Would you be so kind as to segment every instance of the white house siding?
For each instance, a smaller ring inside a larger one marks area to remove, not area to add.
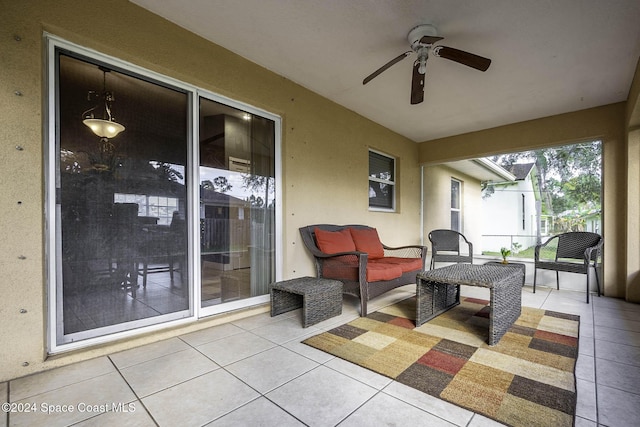
[[[524,249],[535,244],[536,226],[536,203],[533,184],[531,180],[531,173],[523,180],[494,186],[494,194],[482,200],[483,207],[482,212],[483,216],[482,226],[483,234],[481,251],[499,251],[501,247],[510,247],[513,242],[519,242],[523,250]],[[524,195],[524,229],[522,218],[522,195]]]

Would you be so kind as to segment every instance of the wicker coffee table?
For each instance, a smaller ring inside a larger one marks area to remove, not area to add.
[[[459,286],[464,285],[490,288],[489,345],[495,345],[508,330],[521,314],[521,284],[523,280],[523,271],[518,268],[505,268],[501,266],[489,265],[456,264],[449,266],[424,272],[417,274],[416,299],[416,326],[419,326],[436,316],[459,304]]]
[[[523,287],[525,283],[526,269],[526,265],[523,263],[511,262],[505,263],[498,261],[490,261],[483,264],[486,265],[494,265],[506,268],[516,268],[521,270],[522,272],[522,285]]]
[[[304,328],[338,315],[342,314],[342,295],[343,285],[341,281],[310,277],[303,277],[270,284],[271,308],[271,317],[302,307],[302,320]]]

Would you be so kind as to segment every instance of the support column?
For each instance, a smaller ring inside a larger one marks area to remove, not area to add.
[[[627,181],[627,221],[626,244],[626,292],[625,299],[630,302],[640,303],[640,193],[640,127],[628,132]]]

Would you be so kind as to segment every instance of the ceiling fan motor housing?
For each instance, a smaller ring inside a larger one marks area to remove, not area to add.
[[[425,36],[433,37],[437,37],[438,33],[436,27],[430,24],[423,24],[415,27],[410,30],[408,34],[407,39],[412,49],[417,52],[418,49],[427,45],[419,42]]]

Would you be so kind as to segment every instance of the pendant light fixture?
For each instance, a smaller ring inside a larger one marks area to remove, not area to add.
[[[123,125],[116,122],[112,114],[111,105],[115,99],[113,93],[106,90],[106,74],[111,71],[103,67],[99,67],[103,74],[103,87],[102,92],[88,91],[88,101],[97,100],[101,103],[83,113],[83,123],[87,126],[98,136],[102,138],[113,138],[126,129]],[[94,113],[100,112],[102,117],[96,117]]]

